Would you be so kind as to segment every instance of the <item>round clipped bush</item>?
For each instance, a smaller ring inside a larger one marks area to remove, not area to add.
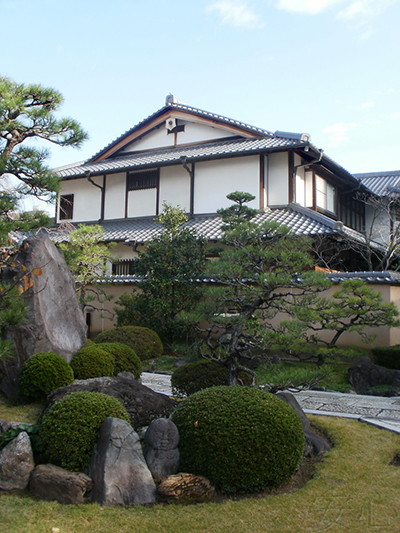
[[[103,343],[100,345],[101,349],[113,354],[115,360],[114,371],[114,376],[122,372],[131,372],[137,381],[139,379],[142,371],[141,361],[132,348],[124,344],[115,342],[116,343]]]
[[[200,390],[215,386],[228,384],[228,371],[226,367],[214,361],[207,360],[203,360],[198,362],[190,363],[176,369],[172,375],[171,380],[172,391],[174,396],[179,397],[183,397],[188,396]],[[251,377],[248,373],[241,371],[239,377],[245,385],[251,385]]]
[[[72,471],[80,471],[89,464],[100,426],[107,417],[119,418],[129,422],[129,417],[124,407],[116,398],[96,392],[76,392],[65,396],[53,405],[43,418],[39,434],[45,456],[52,463]]]
[[[172,418],[179,430],[180,440],[181,471],[204,476],[221,492],[255,492],[279,486],[290,478],[296,471],[304,453],[304,436],[300,418],[290,406],[275,396],[255,388],[219,386],[199,391],[180,403]]]
[[[94,345],[81,349],[74,357],[70,363],[74,373],[75,379],[83,380],[97,377],[108,376],[114,376],[114,356],[108,351],[101,349],[101,347]]]
[[[20,373],[18,387],[19,393],[30,399],[38,399],[46,396],[52,391],[60,387],[68,385],[74,380],[74,374],[72,369],[68,363],[60,356],[52,352],[45,353],[41,352],[30,357],[23,366]]]
[[[163,345],[157,333],[145,327],[133,326],[123,326],[121,327],[116,327],[101,333],[95,338],[95,343],[118,342],[125,344],[132,348],[142,361],[159,357],[163,352]]]

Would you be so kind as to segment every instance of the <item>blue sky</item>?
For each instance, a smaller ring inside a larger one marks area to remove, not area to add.
[[[312,142],[352,173],[400,169],[400,0],[112,0],[0,0],[2,44],[0,48],[0,74],[25,83],[38,83],[56,88],[64,95],[65,103],[60,113],[78,119],[91,137],[80,151],[52,148],[51,166],[58,166],[90,157],[116,137],[164,105],[165,97],[169,92],[189,105],[227,116],[272,131],[279,130],[310,133]]]

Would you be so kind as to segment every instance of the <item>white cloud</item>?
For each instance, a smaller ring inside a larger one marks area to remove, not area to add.
[[[364,122],[368,125],[370,125],[375,126],[373,125],[378,125],[382,124],[382,121],[377,119],[378,120],[368,120]]]
[[[396,113],[392,115],[391,118],[392,119],[396,119],[394,120],[400,119],[400,113]]]
[[[322,12],[334,5],[341,3],[346,0],[278,0],[277,7],[284,10],[291,12],[307,14],[314,15]]]
[[[328,134],[328,139],[330,143],[335,145],[340,144],[348,140],[347,133],[357,127],[357,124],[353,123],[338,123],[324,129],[324,133]]]
[[[250,29],[261,28],[265,25],[261,23],[260,17],[254,13],[254,12],[246,3],[240,0],[220,0],[206,7],[207,12],[217,11],[222,19],[222,23],[238,27],[242,27]]]
[[[380,13],[392,5],[399,2],[399,0],[278,0],[276,4],[278,8],[291,12],[312,15],[317,15],[335,6],[341,6],[341,10],[337,13],[336,18],[342,21],[354,23],[359,27],[369,22]],[[366,39],[372,34],[370,29],[361,36]]]

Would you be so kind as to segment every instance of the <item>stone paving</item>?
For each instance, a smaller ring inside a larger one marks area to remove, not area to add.
[[[335,416],[355,419],[368,424],[400,434],[400,397],[395,397],[389,398],[332,392],[308,391],[295,392],[294,394],[298,402],[306,413],[329,416]],[[142,383],[155,391],[171,395],[171,380],[170,375],[146,373],[142,373]]]

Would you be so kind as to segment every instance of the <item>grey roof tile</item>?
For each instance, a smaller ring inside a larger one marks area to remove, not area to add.
[[[56,170],[61,179],[75,178],[84,176],[88,173],[95,174],[102,174],[108,172],[121,172],[130,169],[149,167],[161,164],[179,164],[182,156],[194,161],[226,155],[234,155],[238,154],[242,155],[256,153],[261,150],[272,150],[303,145],[304,142],[296,140],[265,137],[267,138],[233,140],[229,140],[216,143],[209,143],[202,145],[181,147],[140,153],[133,153],[120,157],[116,157],[93,163],[79,164],[75,166],[70,166]]]
[[[362,181],[363,185],[367,187],[370,191],[379,196],[385,196],[389,195],[394,192],[392,188],[400,189],[400,171],[386,171],[388,172],[364,173],[354,174],[354,176]]]
[[[362,236],[355,231],[345,227],[338,229],[335,221],[321,214],[294,204],[278,208],[268,208],[258,213],[254,220],[258,224],[268,221],[275,221],[292,229],[296,235],[325,235],[343,233],[354,239],[358,238],[362,240]],[[134,242],[143,243],[154,237],[161,232],[161,227],[153,216],[144,218],[111,220],[93,222],[102,224],[106,242],[116,241],[121,242]],[[223,221],[219,215],[196,215],[188,220],[188,226],[194,229],[209,240],[214,241],[220,240],[222,236],[221,226]],[[50,237],[56,242],[66,241],[69,233],[61,227],[49,231]]]

